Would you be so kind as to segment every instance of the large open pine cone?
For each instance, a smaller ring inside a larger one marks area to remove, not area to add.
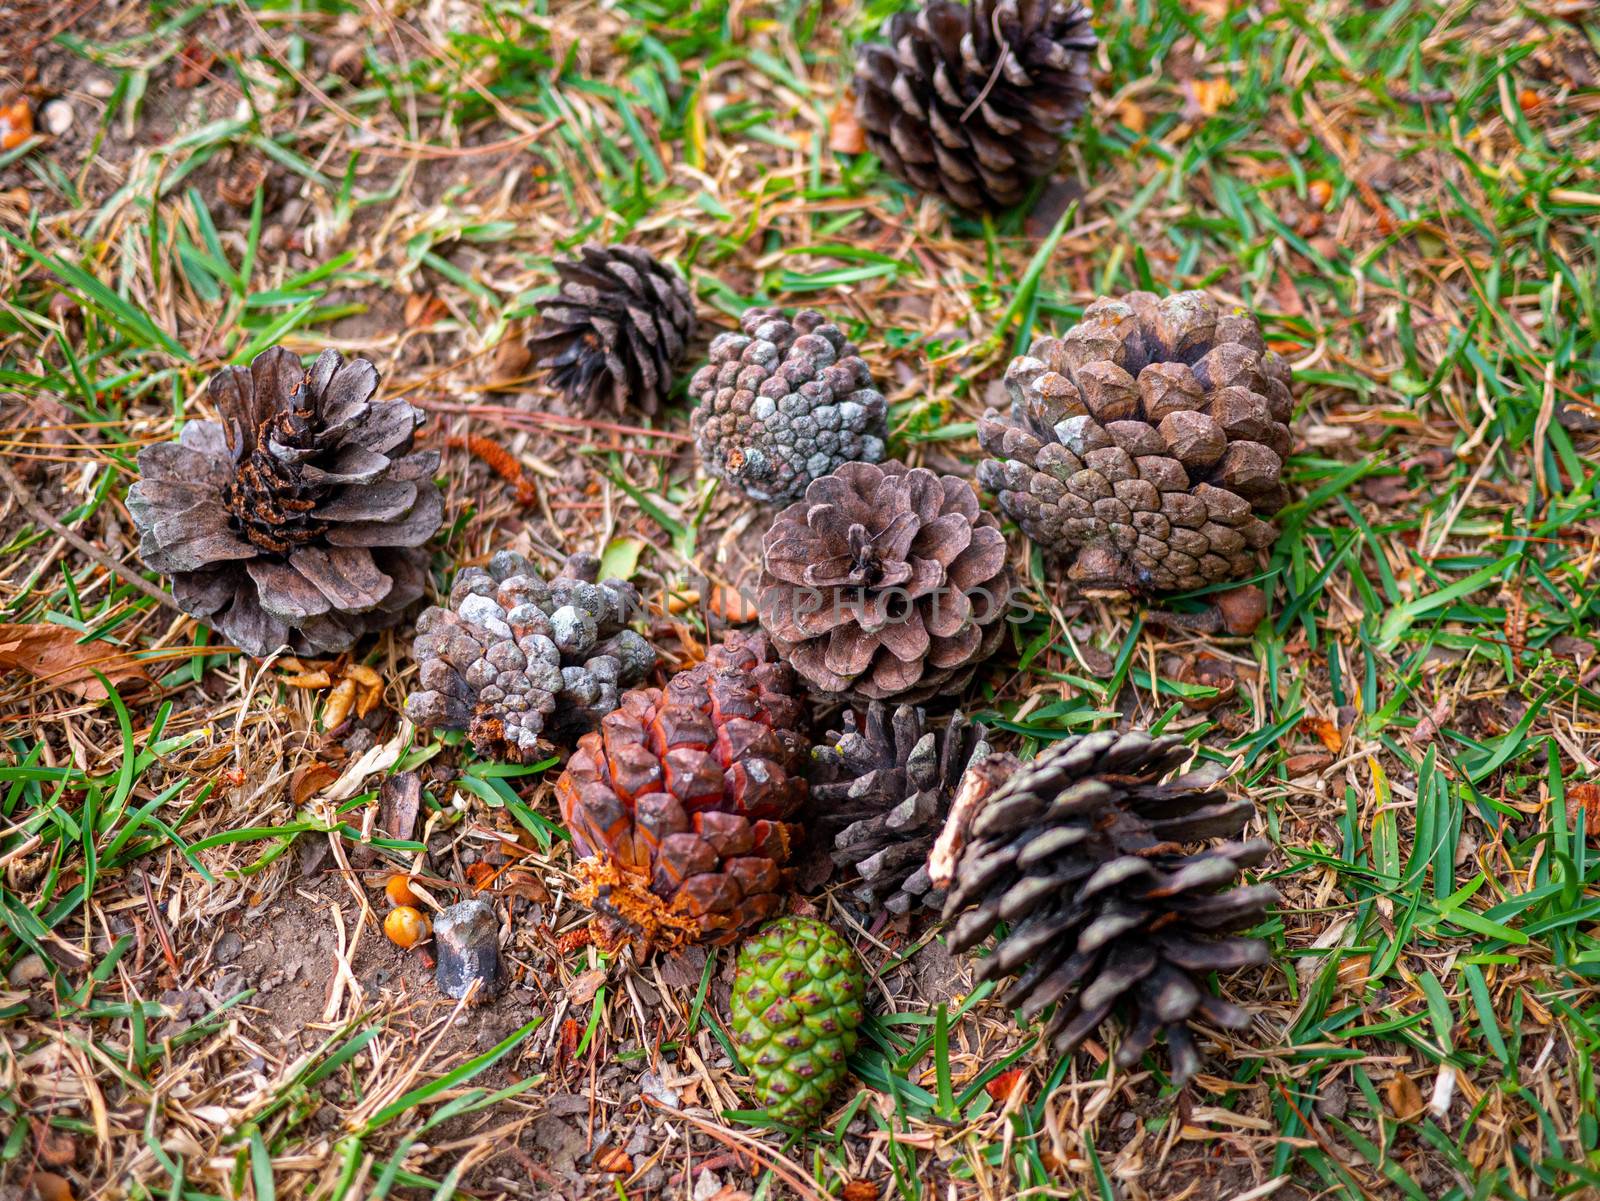
[[[857,111],[872,150],[893,174],[919,189],[941,195],[966,210],[1001,209],[1017,204],[1035,181],[1052,173],[1061,157],[1062,139],[1084,108],[1091,90],[1090,69],[1097,42],[1084,6],[1069,0],[973,0],[970,6],[946,0],[931,0],[919,11],[892,14],[883,27],[884,42],[862,46],[856,73]]]
[[[1147,594],[1185,590],[1247,576],[1277,534],[1268,520],[1286,501],[1282,465],[1291,447],[1290,371],[1280,356],[1265,347],[1256,317],[1243,309],[1222,312],[1206,294],[1190,290],[1160,299],[1148,292],[1095,301],[1066,336],[1040,339],[1008,368],[1004,382],[1013,400],[1010,418],[990,409],[979,423],[979,442],[993,458],[979,464],[978,479],[1029,538],[1047,550],[1071,557],[1069,577],[1085,594]]]
[[[969,483],[892,460],[883,464],[849,463],[810,484],[803,499],[781,511],[766,535],[758,617],[784,658],[817,692],[870,701],[890,699],[913,703],[960,691],[1004,637],[1004,617],[1015,583],[996,518],[981,509]]]
[[[834,866],[854,870],[859,882],[853,894],[867,906],[879,906],[897,915],[919,906],[940,907],[945,894],[933,888],[927,865],[929,853],[949,813],[952,800],[968,766],[989,757],[985,727],[968,722],[958,711],[943,729],[929,729],[923,710],[902,704],[889,713],[887,705],[873,701],[860,723],[854,711],[846,710],[843,731],[831,731],[812,753],[811,784],[813,823],[831,836]]]
[[[610,948],[629,941],[646,954],[652,948],[671,949],[688,942],[723,943],[779,911],[791,847],[798,845],[800,829],[787,823],[807,799],[804,771],[808,742],[799,731],[802,712],[790,670],[774,660],[765,635],[733,633],[698,666],[674,675],[665,688],[626,692],[619,709],[602,719],[599,731],[583,736],[555,790],[578,855],[579,897],[596,911],[599,941]]]
[[[584,245],[577,260],[555,262],[555,269],[562,282],[558,295],[539,304],[541,323],[527,342],[537,367],[549,370],[551,383],[587,413],[607,405],[619,414],[630,401],[646,414],[657,412],[671,388],[674,368],[692,338],[695,324],[692,295],[682,275],[637,247]]]
[[[380,377],[372,363],[325,350],[309,370],[286,349],[273,348],[258,354],[248,369],[229,365],[211,378],[208,393],[221,421],[187,421],[177,441],[147,446],[138,455],[140,478],[129,490],[126,504],[141,535],[139,553],[146,566],[171,577],[174,601],[251,655],[260,656],[286,644],[301,654],[345,651],[365,632],[394,625],[425,590],[427,557],[423,548],[443,517],[443,499],[432,481],[439,453],[410,449],[423,415],[403,400],[373,401]]]
[[[1177,1079],[1188,1079],[1199,1065],[1188,1022],[1198,1019],[1236,1030],[1248,1022],[1247,1012],[1210,994],[1205,976],[1262,963],[1269,954],[1264,941],[1226,935],[1259,923],[1277,894],[1269,885],[1234,887],[1240,870],[1259,865],[1271,848],[1265,841],[1227,841],[1185,854],[1179,845],[1238,835],[1256,810],[1247,798],[1234,799],[1191,778],[1162,779],[1190,758],[1181,738],[1105,732],[1064,738],[1024,765],[1003,754],[989,757],[974,774],[974,782],[993,791],[973,794],[976,810],[967,809],[967,785],[952,822],[970,821],[944,910],[946,919],[962,912],[948,939],[952,951],[970,950],[1005,921],[1008,931],[976,969],[980,981],[1017,976],[1002,996],[1030,1018],[1054,1003],[1058,1007],[1046,1031],[1058,1053],[1071,1052],[1116,1010],[1125,1023],[1116,1061],[1125,1067],[1137,1063],[1164,1032]]]
[[[741,316],[742,333],[722,332],[710,344],[710,362],[693,376],[688,390],[698,405],[690,420],[700,459],[708,474],[727,481],[757,501],[787,502],[803,494],[809,482],[850,461],[879,462],[885,453],[887,405],[864,362],[839,328],[811,309],[798,312],[791,324],[776,308],[752,308]]]
[[[406,697],[406,714],[417,726],[467,731],[480,755],[528,763],[547,752],[547,739],[566,741],[588,731],[620,703],[621,688],[640,682],[656,664],[655,649],[626,624],[639,612],[639,596],[634,586],[618,578],[597,582],[600,560],[591,554],[574,554],[547,583],[524,556],[500,551],[485,568],[469,567],[456,576],[447,607],[430,607],[419,616],[412,654],[419,666],[419,690]]]

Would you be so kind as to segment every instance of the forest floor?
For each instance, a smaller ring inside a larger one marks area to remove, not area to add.
[[[1593,0],[1135,0],[1098,4],[1097,91],[1056,181],[1002,220],[972,220],[905,190],[862,152],[847,95],[852,53],[898,1],[426,0],[415,4],[103,3],[13,19],[0,69],[0,132],[17,130],[20,96],[37,129],[0,150],[0,698],[0,1197],[122,1198],[445,1196],[1251,1199],[1600,1197],[1600,860],[1582,831],[1600,822],[1600,467],[1600,6]],[[1269,616],[1250,639],[1185,634],[1136,605],[1079,601],[1013,531],[1038,612],[981,678],[974,709],[1013,750],[1108,723],[1181,731],[1257,801],[1281,903],[1265,927],[1274,966],[1222,982],[1255,1020],[1231,1041],[1203,1037],[1204,1074],[1174,1090],[1159,1047],[1137,1071],[1113,1070],[1103,1041],[1058,1064],[945,951],[937,928],[878,922],[836,886],[803,901],[845,931],[875,970],[867,1035],[822,1130],[803,1143],[752,1120],[725,1029],[732,954],[699,952],[638,966],[585,945],[549,770],[503,771],[413,732],[398,714],[413,671],[401,637],[361,645],[382,689],[357,716],[306,673],[350,666],[245,659],[109,566],[139,567],[124,499],[138,450],[206,409],[206,377],[273,344],[372,358],[386,391],[427,409],[448,506],[433,583],[496,549],[594,551],[638,582],[671,663],[691,662],[728,612],[710,602],[752,517],[694,473],[683,390],[653,424],[574,420],[530,371],[520,332],[560,258],[587,240],[639,243],[688,272],[702,317],[691,360],[752,301],[824,308],[845,323],[890,399],[893,455],[971,476],[975,426],[1012,355],[1107,292],[1201,286],[1256,310],[1298,379],[1292,501],[1264,573]],[[425,950],[401,951],[382,936],[383,880],[398,864],[440,905],[479,890],[504,914],[512,984],[489,1006],[463,1010],[435,991]],[[379,783],[408,768],[428,783],[419,821],[387,825]],[[475,434],[512,453],[524,476],[515,489],[467,446]],[[1196,682],[1200,656],[1222,661],[1221,691]]]

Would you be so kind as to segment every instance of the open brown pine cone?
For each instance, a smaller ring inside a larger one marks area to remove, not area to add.
[[[287,349],[272,348],[255,357],[249,368],[228,366],[212,377],[207,392],[221,420],[188,420],[177,441],[147,446],[138,456],[140,478],[129,491],[127,505],[141,536],[139,555],[148,567],[171,577],[174,601],[251,655],[262,656],[285,644],[300,654],[346,651],[364,633],[396,624],[425,591],[428,542],[443,518],[443,500],[432,478],[440,460],[437,451],[412,451],[413,436],[424,415],[403,400],[375,401],[379,376],[372,363],[325,350],[308,370]]]
[[[804,498],[779,513],[766,536],[758,617],[780,653],[817,693],[857,700],[895,700],[912,704],[959,692],[1002,641],[1016,579],[1007,563],[1007,547],[993,515],[982,510],[968,482],[891,460],[883,464],[849,463],[810,484]]]

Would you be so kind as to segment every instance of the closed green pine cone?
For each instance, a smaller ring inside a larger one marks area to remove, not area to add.
[[[839,934],[819,921],[791,916],[775,921],[745,943],[739,953],[732,996],[732,1028],[740,1060],[753,1079],[757,1097],[772,1118],[790,1125],[810,1125],[819,1118],[832,1092],[846,1074],[846,1063],[857,1042],[857,1028],[864,1018],[865,977],[859,958]]]

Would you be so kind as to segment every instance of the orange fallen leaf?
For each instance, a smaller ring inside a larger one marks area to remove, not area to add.
[[[31,1185],[41,1201],[74,1201],[74,1195],[70,1183],[63,1177],[52,1172],[40,1171],[33,1171],[25,1178],[24,1185]]]
[[[836,153],[857,154],[863,153],[866,147],[865,133],[857,118],[853,97],[846,93],[835,106],[830,115],[829,149]]]
[[[19,98],[9,104],[0,104],[0,151],[8,151],[16,148],[29,139],[34,133],[33,112],[26,98]]]
[[[1385,1088],[1386,1098],[1391,1109],[1397,1118],[1403,1121],[1409,1121],[1420,1115],[1424,1104],[1420,1091],[1414,1081],[1405,1073],[1398,1073],[1387,1082]]]
[[[595,1156],[595,1165],[600,1171],[619,1174],[630,1174],[633,1170],[633,1160],[621,1147],[607,1147],[600,1150]]]
[[[108,692],[94,674],[97,670],[115,686],[132,680],[141,684],[150,683],[150,677],[142,665],[126,653],[104,642],[80,643],[81,633],[67,627],[45,623],[0,623],[0,670],[17,670],[32,675],[51,688],[62,688],[83,699],[103,700]]]
[[[1236,94],[1231,82],[1225,78],[1205,78],[1194,80],[1186,85],[1191,95],[1194,109],[1197,113],[1208,117],[1215,115],[1234,100]]]
[[[173,77],[173,83],[177,88],[191,89],[196,87],[207,79],[216,60],[215,54],[200,45],[197,41],[191,40],[180,50],[178,68]]]
[[[1331,752],[1338,754],[1343,748],[1343,736],[1337,726],[1331,721],[1325,718],[1308,716],[1301,720],[1298,727],[1301,732],[1315,737]]]
[[[1004,1104],[1025,1076],[1025,1069],[1013,1068],[999,1074],[985,1085],[985,1090],[994,1101]]]
[[[1600,783],[1586,781],[1569,785],[1566,790],[1567,818],[1569,829],[1575,829],[1579,815],[1583,815],[1586,835],[1593,837],[1600,836]]]
[[[841,1194],[842,1201],[878,1201],[880,1194],[880,1190],[877,1184],[871,1181],[862,1179],[852,1179],[844,1185]]]
[[[1138,103],[1131,99],[1124,99],[1117,109],[1117,117],[1127,128],[1136,133],[1143,134],[1148,126],[1148,118],[1145,110]]]
[[[417,329],[430,327],[449,312],[448,305],[434,293],[412,293],[406,297],[403,308],[403,320],[409,328]]]
[[[708,601],[708,607],[713,615],[734,624],[739,624],[755,621],[758,616],[758,608],[737,589],[720,584],[713,584]]]
[[[465,870],[466,880],[475,891],[481,891],[491,886],[497,874],[496,869],[482,860],[468,865]]]

